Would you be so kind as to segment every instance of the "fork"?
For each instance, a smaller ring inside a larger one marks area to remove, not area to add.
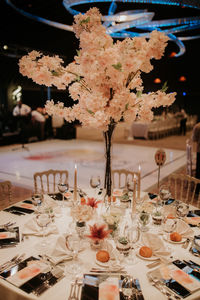
[[[3,268],[4,270],[6,266],[7,268],[7,265],[13,262],[17,259],[19,255],[15,255],[11,260],[4,263],[0,266],[0,272],[1,272]]]
[[[75,294],[73,292],[75,288],[75,284],[73,281],[71,284],[70,293],[68,299],[69,300],[73,300],[73,296],[71,295]]]

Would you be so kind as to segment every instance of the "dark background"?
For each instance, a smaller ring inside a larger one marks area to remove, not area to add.
[[[6,4],[5,0],[0,0],[0,99],[1,109],[12,110],[12,104],[8,102],[8,90],[14,89],[17,85],[21,85],[23,89],[23,102],[28,104],[32,107],[45,105],[47,97],[47,91],[46,87],[36,85],[29,79],[23,77],[18,70],[18,61],[21,56],[34,49],[53,54],[61,55],[67,64],[72,61],[79,44],[73,33],[55,28],[27,18],[18,13]],[[168,82],[169,92],[173,91],[177,91],[177,99],[173,106],[175,110],[178,106],[183,106],[189,114],[200,114],[200,94],[199,71],[198,67],[199,63],[199,45],[200,39],[183,42],[186,46],[186,52],[183,56],[176,58],[170,58],[169,56],[172,51],[178,52],[177,46],[173,42],[169,42],[164,57],[160,60],[154,62],[154,69],[151,73],[143,75],[145,91],[153,91],[159,89],[166,80]],[[16,0],[12,2],[19,7],[26,11],[44,18],[66,24],[71,25],[73,21],[73,16],[67,12],[63,5],[61,0]],[[118,3],[118,11],[142,8],[148,8],[149,11],[155,12],[154,20],[159,19],[167,19],[188,16],[200,16],[200,11],[183,7],[155,5],[143,5],[131,3]],[[54,100],[69,101],[69,106],[71,102],[67,92],[58,91],[52,87],[51,96]],[[102,14],[107,14],[109,4],[96,3],[94,6],[99,7]],[[84,5],[76,8],[82,12],[86,11],[90,5]],[[154,80],[157,76],[162,80],[161,84],[155,84]],[[180,76],[186,76],[186,82],[180,82],[179,80]],[[3,45],[8,45],[8,50],[3,49]],[[193,35],[194,32],[189,31],[186,35]],[[194,34],[200,34],[200,30],[196,30]]]

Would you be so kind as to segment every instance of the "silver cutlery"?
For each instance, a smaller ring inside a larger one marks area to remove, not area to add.
[[[10,264],[10,263],[15,261],[18,257],[20,255],[15,255],[10,261],[6,262],[1,265],[0,266],[0,272],[2,269],[3,268],[8,264]]]
[[[15,222],[7,222],[7,223],[0,225],[0,228],[6,229],[7,228],[14,225],[15,224],[17,223]]]
[[[10,244],[0,245],[0,249],[8,248],[15,247],[16,247],[17,243],[14,243]]]
[[[90,272],[93,273],[98,273],[96,274],[101,273],[106,274],[110,273],[119,274],[127,274],[127,272],[123,270],[119,269],[116,270],[112,269],[105,269],[91,268]]]
[[[68,296],[68,300],[72,300],[72,297],[74,290],[75,283],[73,281],[71,284],[69,298]]]
[[[0,273],[5,271],[6,270],[11,268],[21,262],[25,256],[25,253],[21,254],[19,257],[19,255],[14,259],[13,259],[5,264],[5,266],[0,269]]]
[[[159,278],[150,276],[151,281],[152,285],[156,287],[160,292],[166,296],[168,300],[172,300],[176,299],[180,300],[182,298],[176,294],[172,291],[170,291],[167,287]]]
[[[75,279],[74,288],[71,298],[71,300],[78,300],[77,295],[76,297],[77,293],[76,291],[77,285],[77,283],[78,279]]]

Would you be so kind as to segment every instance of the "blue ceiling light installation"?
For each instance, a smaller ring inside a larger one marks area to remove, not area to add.
[[[111,35],[114,38],[122,38],[140,36],[148,37],[150,32],[153,30],[159,30],[164,32],[178,47],[180,51],[174,56],[177,57],[183,55],[186,51],[184,43],[182,41],[190,40],[200,38],[200,35],[189,35],[189,31],[200,28],[200,17],[196,16],[190,17],[183,17],[170,19],[156,20],[152,20],[155,16],[155,12],[150,12],[146,9],[128,10],[115,13],[117,8],[117,2],[136,4],[140,3],[143,5],[147,4],[164,5],[174,6],[190,8],[200,10],[200,0],[123,0],[119,0],[115,1],[111,0],[63,0],[63,4],[67,11],[74,15],[75,15],[81,12],[74,9],[75,6],[93,3],[106,3],[111,2],[108,11],[108,15],[103,15],[102,20],[104,25],[107,29],[107,33]],[[23,15],[27,17],[46,24],[65,30],[72,31],[72,26],[48,20],[31,14],[15,6],[11,0],[5,0],[7,4]],[[183,32],[188,34],[184,36],[177,36]]]

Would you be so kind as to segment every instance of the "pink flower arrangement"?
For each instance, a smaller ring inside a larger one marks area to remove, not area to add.
[[[103,202],[101,200],[97,200],[94,198],[89,198],[88,196],[86,204],[87,205],[93,208],[97,208],[99,203]]]
[[[36,83],[48,86],[54,85],[59,89],[65,89],[68,85],[71,98],[77,102],[71,107],[65,107],[62,102],[54,104],[53,100],[47,101],[46,110],[50,115],[56,115],[63,116],[65,120],[70,122],[77,119],[85,126],[99,128],[106,132],[111,122],[116,124],[123,118],[127,122],[131,122],[137,118],[145,121],[153,119],[152,107],[169,106],[174,102],[176,93],[166,94],[166,87],[156,92],[152,92],[147,94],[143,92],[143,82],[141,78],[141,72],[149,73],[153,68],[151,63],[151,59],[159,59],[163,56],[164,50],[167,44],[168,37],[161,32],[153,31],[150,35],[148,40],[142,37],[128,38],[114,43],[113,39],[106,33],[106,29],[101,23],[101,14],[97,8],[91,8],[87,13],[74,16],[74,21],[73,28],[77,38],[80,39],[80,49],[78,50],[73,62],[64,67],[63,60],[57,56],[53,57],[43,56],[40,52],[34,51],[21,58],[19,63],[20,71],[23,75],[33,79]]]
[[[90,224],[90,235],[87,235],[87,237],[88,237],[95,241],[99,241],[104,239],[113,231],[111,230],[106,230],[107,225],[105,224],[100,225],[94,224],[92,227]]]

